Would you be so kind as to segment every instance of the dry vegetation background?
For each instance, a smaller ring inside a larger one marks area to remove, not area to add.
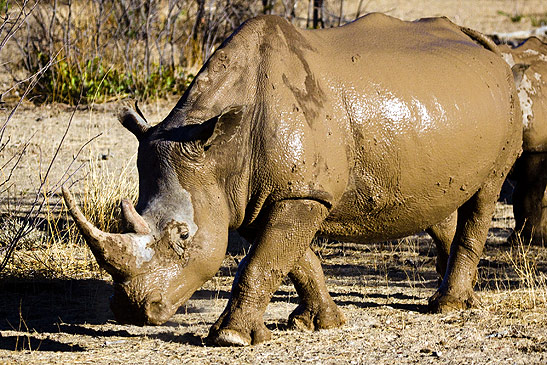
[[[344,243],[316,242],[313,246],[322,258],[329,289],[349,320],[343,328],[312,333],[287,331],[286,319],[298,301],[291,285],[283,285],[273,298],[264,319],[273,332],[273,341],[246,349],[211,348],[202,343],[208,329],[226,305],[235,268],[247,248],[234,241],[220,272],[200,290],[167,324],[159,327],[120,326],[114,322],[107,303],[112,292],[107,275],[101,270],[71,224],[57,193],[62,183],[73,186],[86,215],[105,230],[117,230],[117,207],[122,197],[136,198],[136,139],[119,125],[114,115],[127,100],[139,100],[150,123],[161,122],[216,45],[246,18],[266,12],[282,15],[301,27],[314,26],[313,0],[243,1],[218,0],[192,1],[157,0],[31,1],[0,1],[0,109],[0,363],[259,363],[315,362],[330,363],[547,363],[547,249],[522,244],[517,247],[504,246],[513,223],[511,206],[499,203],[480,268],[479,291],[484,303],[480,309],[444,315],[425,314],[424,309],[438,282],[434,268],[435,253],[430,238],[424,234],[397,241],[364,246]],[[345,23],[366,12],[381,11],[407,20],[444,14],[457,23],[489,33],[529,30],[547,22],[547,2],[540,0],[439,0],[435,1],[357,0],[325,0],[316,21],[326,27]]]

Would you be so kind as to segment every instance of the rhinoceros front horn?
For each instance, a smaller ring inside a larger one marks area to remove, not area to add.
[[[63,196],[69,211],[81,233],[92,251],[100,266],[104,268],[117,281],[136,274],[138,270],[134,248],[136,244],[135,239],[135,235],[130,233],[122,234],[115,234],[103,232],[88,221],[78,207],[73,196],[67,188],[63,187],[62,190]],[[143,233],[142,226],[139,226],[139,230]]]

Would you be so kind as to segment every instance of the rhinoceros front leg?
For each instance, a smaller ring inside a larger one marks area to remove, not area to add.
[[[319,202],[307,200],[286,200],[274,204],[261,231],[247,256],[240,263],[232,288],[231,296],[226,308],[220,317],[210,330],[208,338],[212,342],[219,345],[229,345],[242,346],[259,343],[268,340],[271,336],[269,331],[264,324],[262,316],[273,294],[278,287],[281,281],[291,270],[307,250],[321,223],[328,213],[326,207]]]
[[[289,328],[300,330],[309,331],[333,328],[342,326],[345,322],[345,317],[342,312],[334,302],[331,297],[326,286],[324,274],[321,266],[321,262],[311,248],[308,248],[304,254],[293,268],[288,275],[292,282],[299,296],[299,304],[289,317],[288,322]],[[240,231],[247,241],[254,242],[256,237],[256,231],[248,231]],[[446,255],[448,258],[448,249]]]
[[[453,310],[466,309],[479,305],[479,300],[473,290],[473,286],[477,273],[477,266],[484,247],[492,217],[494,213],[497,196],[496,188],[498,184],[487,185],[477,192],[474,196],[457,210],[457,226],[454,240],[451,246],[446,273],[440,286],[437,291],[429,300],[429,311],[436,313],[445,313]]]
[[[333,300],[328,292],[325,282],[324,274],[319,260],[311,248],[308,248],[295,267],[289,272],[289,277],[293,283],[299,296],[300,302],[296,309],[290,314],[288,323],[290,328],[310,331],[324,329],[339,327],[345,323],[345,317]]]

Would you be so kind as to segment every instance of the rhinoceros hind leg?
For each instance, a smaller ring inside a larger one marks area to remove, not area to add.
[[[477,274],[477,266],[484,247],[488,231],[494,211],[498,193],[501,186],[502,179],[494,179],[488,182],[465,203],[457,210],[457,226],[454,240],[451,246],[446,272],[442,282],[436,293],[429,299],[429,312],[442,313],[454,310],[470,308],[479,304],[478,298],[473,291],[473,287]]]
[[[444,220],[426,230],[428,234],[432,237],[437,249],[437,255],[436,270],[442,280],[446,272],[447,265],[451,244],[453,240],[456,229],[457,221],[457,210]]]
[[[271,336],[269,331],[264,325],[262,316],[273,294],[283,279],[295,266],[307,250],[321,223],[329,212],[324,205],[316,201],[310,200],[288,200],[274,203],[263,223],[263,227],[247,256],[241,261],[232,287],[231,296],[226,308],[220,317],[210,330],[208,340],[214,344],[240,346],[255,344],[268,340]]]
[[[508,240],[509,244],[517,244],[519,241],[525,244],[541,244],[547,242],[547,196],[546,192],[547,182],[547,153],[525,153],[518,159],[512,177],[516,180],[516,184],[513,194],[513,209],[515,220],[515,230]]]
[[[325,280],[320,261],[312,250],[309,247],[304,255],[289,274],[289,277],[293,283],[296,289],[300,299],[300,303],[297,308],[293,311],[289,317],[288,324],[289,328],[294,329],[308,331],[341,327],[345,322],[345,317],[341,311],[331,298],[326,287]]]

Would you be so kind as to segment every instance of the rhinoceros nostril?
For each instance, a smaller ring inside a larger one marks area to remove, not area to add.
[[[164,321],[163,316],[164,316],[165,308],[166,307],[163,302],[163,297],[160,291],[155,290],[148,295],[146,299],[145,309],[145,313],[148,320],[147,321],[151,324],[159,324]]]
[[[151,316],[157,317],[157,316],[162,314],[163,310],[163,303],[159,302],[152,302],[148,303],[148,309],[149,317],[153,317]]]
[[[148,294],[146,298],[147,302],[161,302],[163,298],[162,293],[158,290],[154,290]]]

